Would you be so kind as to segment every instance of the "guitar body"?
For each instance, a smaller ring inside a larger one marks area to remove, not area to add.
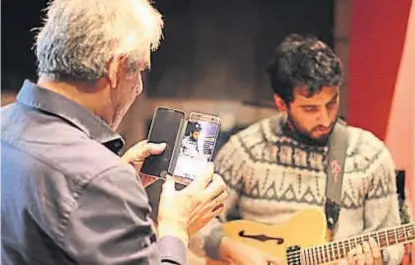
[[[267,252],[275,256],[281,260],[283,264],[287,264],[286,253],[287,248],[294,246],[300,246],[301,248],[317,246],[326,243],[327,230],[325,217],[323,212],[318,209],[307,209],[298,212],[287,222],[281,225],[268,225],[246,220],[236,220],[223,224],[224,232],[231,238],[258,249],[262,251]],[[226,263],[216,261],[207,259],[207,265],[225,265]]]
[[[237,220],[223,224],[224,232],[232,239],[253,247],[264,252],[266,252],[280,259],[283,265],[318,264],[334,264],[339,260],[347,257],[347,252],[371,238],[376,239],[381,250],[397,244],[403,244],[415,242],[415,223],[402,224],[398,226],[356,236],[348,239],[326,244],[332,236],[327,232],[325,214],[318,209],[307,209],[298,212],[288,221],[281,225],[268,225],[246,220]],[[225,265],[226,263],[208,260],[207,265]],[[304,249],[307,250],[299,252]]]

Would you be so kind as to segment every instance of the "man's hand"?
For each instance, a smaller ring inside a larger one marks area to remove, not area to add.
[[[260,250],[227,237],[224,237],[221,242],[220,247],[220,258],[225,261],[234,265],[250,265],[254,264],[271,265],[279,265],[280,261],[278,258]]]
[[[161,144],[148,143],[146,139],[134,145],[134,146],[127,150],[125,154],[120,158],[124,161],[134,166],[134,167],[140,175],[141,181],[144,187],[146,187],[158,180],[157,178],[140,173],[143,164],[145,159],[151,155],[156,155],[162,153],[166,147],[166,144],[163,143]]]
[[[369,242],[365,242],[361,245],[357,246],[356,248],[351,250],[348,254],[347,260],[349,264],[350,265],[381,265],[382,263],[382,257],[380,249],[377,243],[371,238],[370,237]]]
[[[186,187],[180,191],[176,191],[174,177],[167,176],[166,181],[163,185],[162,192],[160,198],[158,218],[158,234],[160,237],[168,235],[174,236],[180,239],[187,245],[189,236],[199,230],[215,217],[219,215],[223,210],[224,206],[223,204],[227,196],[226,187],[225,183],[219,175],[213,173],[213,165],[211,164],[208,168],[207,172],[204,172],[198,176]]]

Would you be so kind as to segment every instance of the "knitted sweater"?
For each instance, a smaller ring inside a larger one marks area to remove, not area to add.
[[[325,163],[329,147],[310,146],[298,141],[284,133],[282,129],[284,122],[283,116],[279,115],[261,121],[232,136],[219,152],[215,160],[216,171],[223,177],[227,185],[229,194],[221,220],[225,221],[229,211],[237,204],[241,218],[264,223],[277,224],[285,222],[293,216],[297,211],[311,207],[317,207],[323,211],[326,182]],[[333,240],[344,239],[364,233],[400,225],[394,163],[388,150],[382,142],[368,131],[348,126],[349,138],[342,185],[342,204],[338,222],[333,234]],[[215,219],[190,239],[190,249],[200,256],[206,256],[217,259],[220,240],[223,236],[219,220]],[[399,264],[403,253],[403,246],[397,245],[384,250],[384,259],[387,264]]]

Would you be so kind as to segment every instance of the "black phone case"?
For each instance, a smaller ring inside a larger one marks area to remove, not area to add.
[[[170,146],[171,152],[165,152],[159,155],[153,155],[147,158],[144,163],[141,172],[159,178],[156,182],[146,188],[152,210],[150,214],[153,221],[157,223],[157,218],[160,196],[162,189],[163,179],[167,173],[172,176],[176,165],[180,149],[182,139],[185,133],[188,121],[184,115],[178,122],[170,122],[169,127],[164,129],[171,131],[170,138],[175,140],[170,140],[172,146]],[[165,139],[156,139],[159,137],[155,137],[155,130],[159,130],[157,124],[154,124],[154,118],[158,109],[163,107],[158,107],[154,115],[148,138],[149,142],[165,142]],[[180,190],[188,185],[176,181],[175,186],[176,190]]]
[[[152,155],[145,160],[140,173],[142,173],[159,178],[164,178],[168,174],[173,174],[180,148],[181,140],[183,138],[188,121],[184,115],[181,119],[176,118],[168,121],[168,123],[159,123],[156,118],[157,112],[160,110],[165,111],[166,109],[175,112],[183,113],[183,112],[169,108],[163,107],[158,107],[155,112],[148,137],[148,142],[158,143],[165,142],[167,146],[164,152],[159,155]]]

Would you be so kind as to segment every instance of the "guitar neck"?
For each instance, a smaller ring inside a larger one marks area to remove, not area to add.
[[[337,261],[347,257],[348,252],[364,242],[369,240],[370,237],[377,242],[381,249],[397,244],[403,244],[408,242],[415,241],[415,223],[409,223],[411,224],[402,225],[394,228],[386,229],[351,238],[346,240],[332,242],[324,245],[303,249],[302,255],[306,265],[314,265]]]

